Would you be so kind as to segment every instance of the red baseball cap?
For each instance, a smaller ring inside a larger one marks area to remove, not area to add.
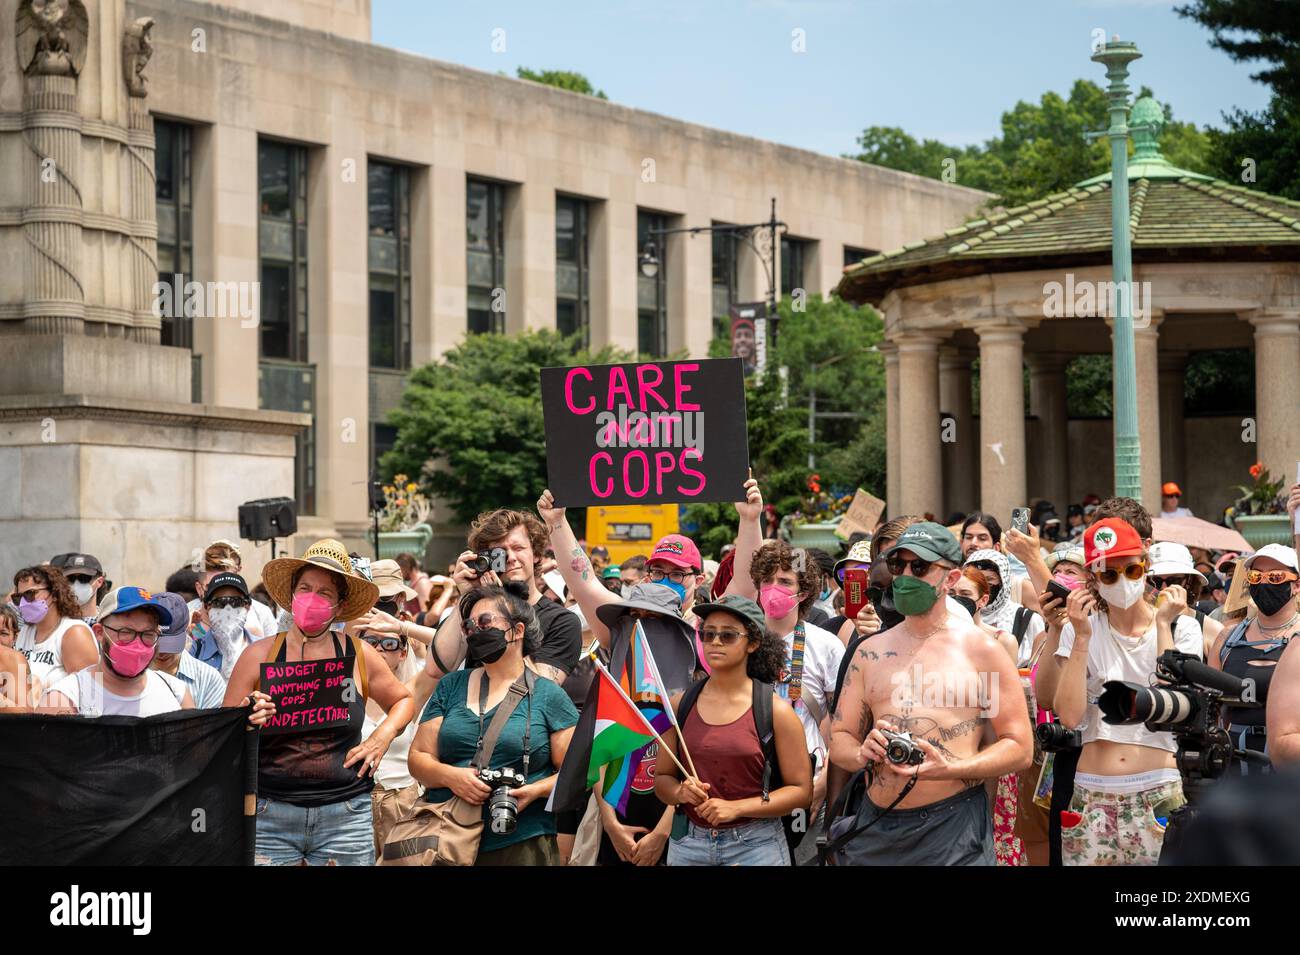
[[[699,571],[702,567],[702,560],[697,547],[693,541],[683,535],[671,534],[663,537],[657,542],[648,561],[665,560],[679,567]]]
[[[1084,535],[1085,564],[1089,567],[1101,566],[1107,559],[1142,555],[1145,549],[1141,538],[1129,523],[1119,518],[1105,518],[1088,527]]]

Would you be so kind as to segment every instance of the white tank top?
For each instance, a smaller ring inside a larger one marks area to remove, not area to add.
[[[43,686],[48,687],[64,678],[67,674],[63,663],[62,646],[64,635],[72,626],[86,626],[80,618],[68,617],[62,620],[44,641],[36,642],[36,629],[34,625],[23,625],[14,647],[27,658],[32,675],[40,680]]]
[[[137,696],[122,696],[111,692],[104,688],[101,677],[89,667],[63,678],[48,692],[57,692],[70,699],[80,715],[89,717],[114,716],[148,717],[181,709],[185,690],[184,683],[171,675],[147,669],[144,690]]]

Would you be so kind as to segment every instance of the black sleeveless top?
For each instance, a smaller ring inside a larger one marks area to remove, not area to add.
[[[259,741],[258,796],[304,807],[315,807],[344,801],[370,792],[375,782],[369,773],[358,778],[358,763],[346,769],[343,765],[347,753],[361,742],[366,702],[363,694],[358,693],[348,705],[349,721],[347,725],[297,733],[261,734]],[[337,634],[331,633],[336,655],[355,662],[354,642],[348,639],[341,648]],[[279,650],[272,662],[286,662],[287,639]]]
[[[1238,708],[1224,707],[1225,718],[1230,724],[1241,727],[1259,727],[1261,732],[1267,723],[1265,706],[1269,688],[1276,665],[1286,647],[1287,643],[1270,640],[1255,641],[1248,643],[1243,639],[1249,624],[1244,622],[1233,629],[1225,639],[1221,654],[1221,664],[1223,671],[1241,679],[1251,678],[1255,685],[1255,699],[1261,705],[1257,708]],[[1252,661],[1272,661],[1274,665],[1256,665]]]

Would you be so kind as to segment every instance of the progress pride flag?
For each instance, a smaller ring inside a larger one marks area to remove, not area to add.
[[[710,359],[542,369],[540,375],[546,437],[549,486],[560,506],[743,501],[748,462],[745,404],[741,362],[737,359]]]

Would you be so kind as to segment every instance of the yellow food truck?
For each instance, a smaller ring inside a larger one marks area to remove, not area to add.
[[[638,554],[648,557],[655,542],[663,536],[679,532],[678,504],[658,505],[592,506],[587,509],[586,539],[588,550],[596,546],[603,546],[608,550],[611,562],[615,564]]]

